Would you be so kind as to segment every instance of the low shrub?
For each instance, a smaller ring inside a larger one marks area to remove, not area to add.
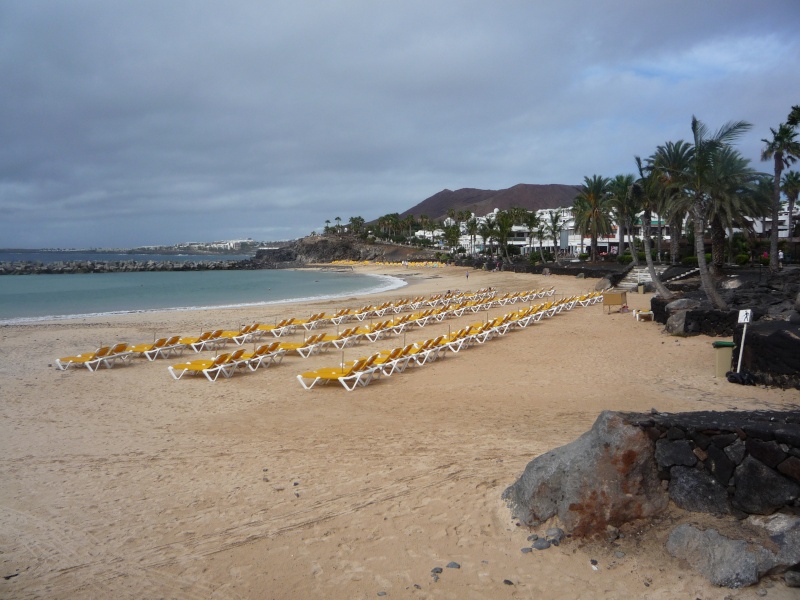
[[[735,257],[734,261],[736,265],[742,266],[746,264],[750,261],[750,258],[748,254],[739,254]]]
[[[689,256],[682,259],[681,262],[682,265],[688,267],[697,267],[698,265],[698,260],[696,256]]]

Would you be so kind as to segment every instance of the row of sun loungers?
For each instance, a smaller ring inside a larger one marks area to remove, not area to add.
[[[505,335],[513,328],[522,329],[546,316],[551,317],[565,310],[571,310],[575,305],[586,306],[603,300],[600,293],[592,293],[587,295],[549,302],[511,312],[486,322],[475,323],[461,329],[457,332],[377,353],[343,364],[339,367],[330,367],[302,373],[296,378],[304,389],[309,390],[317,385],[338,382],[348,391],[368,385],[374,378],[404,372],[409,365],[422,366],[436,360],[448,352],[456,353],[475,344],[483,344],[491,339]]]
[[[586,295],[538,305],[518,310],[485,322],[475,323],[454,333],[374,354],[335,368],[325,368],[304,373],[297,378],[305,389],[310,389],[322,382],[338,381],[349,391],[368,384],[373,378],[403,372],[409,365],[422,366],[434,361],[448,351],[456,353],[474,344],[483,344],[489,340],[506,334],[512,327],[523,328],[545,316],[553,316],[578,304],[584,306],[603,298],[597,295]],[[188,373],[193,375],[202,374],[210,381],[215,381],[221,376],[229,378],[238,370],[245,367],[252,372],[263,366],[280,363],[287,354],[295,353],[306,358],[333,346],[340,349],[345,347],[349,340],[365,338],[375,342],[379,338],[378,333],[391,329],[393,320],[387,320],[367,328],[359,327],[346,330],[337,336],[316,333],[302,342],[273,342],[260,347],[252,353],[247,353],[242,349],[219,355],[213,359],[191,361],[168,367],[173,378],[179,379]]]
[[[280,364],[287,352],[278,341],[261,346],[249,353],[240,348],[232,353],[222,353],[211,359],[200,359],[178,364],[167,368],[174,379],[178,380],[188,373],[192,375],[202,374],[210,381],[214,381],[221,375],[229,379],[238,369],[246,369],[250,371],[255,371],[262,367],[266,368],[273,364]]]
[[[343,309],[331,315],[317,313],[306,319],[287,318],[272,325],[257,323],[245,326],[238,330],[216,330],[203,332],[197,336],[160,338],[151,343],[132,345],[118,344],[113,347],[104,346],[92,352],[56,359],[56,367],[61,370],[84,366],[92,372],[101,367],[111,368],[116,363],[129,363],[132,357],[143,357],[150,361],[180,355],[189,347],[195,352],[219,349],[232,342],[238,345],[256,341],[269,334],[278,337],[294,332],[299,326],[309,331],[325,323],[341,324],[351,320],[362,322],[368,317],[398,314],[405,310],[417,311],[370,325],[350,328],[336,335],[313,336],[301,343],[288,343],[286,350],[295,352],[305,358],[331,346],[340,349],[364,340],[373,342],[391,333],[399,334],[412,324],[421,327],[432,321],[439,321],[451,316],[461,316],[468,311],[487,310],[494,306],[548,296],[554,294],[554,288],[496,296],[496,292],[490,288],[471,293],[437,294],[429,298],[420,297],[356,309]]]
[[[93,352],[80,354],[56,359],[56,368],[60,370],[65,370],[71,366],[84,366],[90,371],[95,371],[102,366],[109,368],[113,367],[115,363],[119,362],[126,363],[130,361],[133,355],[126,343],[121,343],[113,346],[102,346]]]

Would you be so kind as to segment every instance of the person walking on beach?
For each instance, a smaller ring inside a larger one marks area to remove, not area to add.
[[[468,282],[469,276],[469,272],[467,270],[466,274],[466,278]]]

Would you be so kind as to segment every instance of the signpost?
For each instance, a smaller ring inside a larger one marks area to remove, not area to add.
[[[752,309],[747,309],[745,310],[740,310],[738,317],[738,323],[744,325],[740,347],[740,353],[737,366],[737,373],[741,372],[741,366],[746,333],[747,328],[747,324],[752,321]]]

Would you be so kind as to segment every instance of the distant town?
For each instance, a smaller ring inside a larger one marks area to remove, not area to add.
[[[179,255],[194,254],[199,255],[222,254],[249,254],[261,249],[280,247],[286,245],[287,241],[271,242],[258,242],[249,238],[242,240],[236,240],[205,242],[189,242],[167,245],[140,246],[133,248],[57,248],[22,249],[2,248],[0,252],[18,252],[23,251],[27,253],[46,252],[67,252],[123,254],[158,254],[165,255],[174,254]]]

